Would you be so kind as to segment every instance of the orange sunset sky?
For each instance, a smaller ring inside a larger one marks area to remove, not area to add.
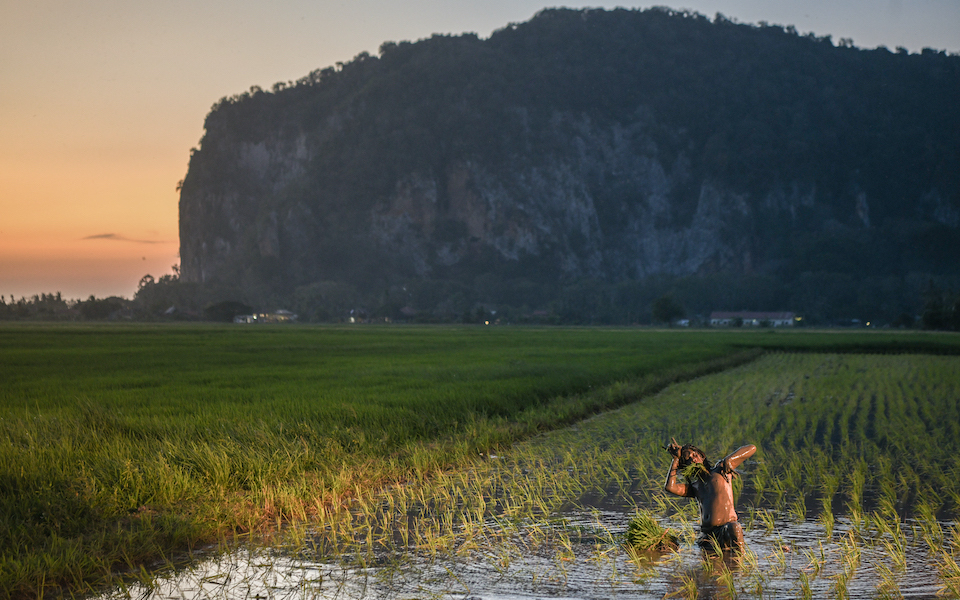
[[[164,2],[93,0],[82,2],[34,0],[3,2],[0,8],[0,292],[6,299],[60,291],[67,298],[116,295],[132,297],[143,274],[166,275],[179,260],[177,182],[185,176],[190,149],[199,144],[204,116],[219,98],[280,81],[296,80],[312,70],[348,60],[363,50],[375,54],[382,41],[418,40],[434,33],[475,32],[484,37],[508,23],[527,20],[546,4],[526,1],[408,0],[404,2],[369,0],[300,2],[172,0]],[[951,0],[715,1],[702,0],[668,5],[712,16],[717,12],[750,24],[759,21],[796,26],[800,32],[851,38],[861,48],[904,46],[914,53],[925,47],[960,52],[960,0]],[[645,8],[652,4],[599,2],[589,6]]]

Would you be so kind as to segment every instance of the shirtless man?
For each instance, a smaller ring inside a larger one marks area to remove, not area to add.
[[[745,445],[722,459],[709,469],[704,464],[709,464],[703,451],[692,445],[679,446],[674,439],[666,448],[673,458],[664,486],[666,491],[675,495],[696,498],[701,511],[701,533],[697,543],[703,549],[709,552],[718,547],[722,550],[731,549],[741,553],[744,549],[743,533],[734,506],[732,483],[735,468],[757,451],[755,445]],[[687,477],[687,483],[677,483],[677,470],[682,470],[698,462],[700,467],[693,477]]]

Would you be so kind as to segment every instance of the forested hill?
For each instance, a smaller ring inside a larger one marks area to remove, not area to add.
[[[181,280],[201,284],[208,298],[287,305],[307,317],[335,318],[351,307],[389,316],[404,307],[405,313],[454,318],[481,306],[595,322],[644,320],[654,297],[670,293],[692,313],[715,309],[796,310],[827,319],[860,314],[894,315],[915,310],[924,284],[953,285],[960,269],[960,57],[935,51],[867,50],[779,26],[750,25],[668,10],[550,10],[481,38],[471,34],[381,45],[378,57],[365,54],[268,91],[257,89],[219,101],[207,117],[201,147],[193,152],[180,198]]]

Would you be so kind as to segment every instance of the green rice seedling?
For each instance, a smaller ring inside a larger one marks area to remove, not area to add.
[[[953,489],[947,488],[943,488],[949,498],[952,510],[956,512],[960,512],[960,490]],[[950,481],[956,481],[955,474],[950,477]]]
[[[960,553],[960,524],[954,523],[944,535],[945,545],[943,551],[951,552],[955,554]]]
[[[722,559],[717,561],[718,565],[715,571],[716,581],[725,588],[724,589],[728,598],[737,598],[736,582],[733,571]]]
[[[783,486],[788,494],[796,494],[804,489],[803,480],[803,460],[801,456],[793,454],[784,468]]]
[[[901,600],[903,596],[895,575],[888,565],[881,561],[874,563],[874,569],[880,579],[876,587],[876,592],[875,597],[879,600]]]
[[[648,553],[639,552],[632,548],[632,546],[627,546],[627,551],[628,557],[634,568],[632,575],[633,583],[640,585],[645,585],[658,575],[657,569],[655,568],[655,564]]]
[[[804,522],[806,518],[806,502],[804,497],[801,496],[794,499],[794,501],[790,504],[789,513],[791,520],[798,523]]]
[[[708,474],[706,466],[701,463],[694,462],[688,465],[681,470],[681,475],[689,481],[694,481]]]
[[[831,589],[834,598],[845,599],[849,597],[849,592],[848,585],[851,574],[842,569],[831,577],[834,583]]]
[[[556,556],[559,561],[571,561],[575,559],[575,553],[573,549],[573,543],[565,526],[556,539],[559,544],[561,549],[558,552]]]
[[[679,537],[668,528],[663,528],[649,512],[639,510],[629,521],[626,537],[631,547],[641,551],[655,551],[660,552],[675,551],[679,546]]]
[[[756,470],[752,472],[750,482],[753,488],[754,502],[762,502],[769,477],[769,472],[765,463],[761,462]]]
[[[744,589],[747,592],[759,597],[763,597],[763,596],[767,582],[767,578],[761,570],[750,571],[750,574],[743,583]]]
[[[778,537],[773,544],[773,551],[769,558],[774,563],[771,572],[774,576],[778,576],[783,573],[787,566],[787,556],[788,546],[784,543],[782,539]]]
[[[840,483],[840,476],[833,472],[821,472],[820,477],[821,501],[824,511],[828,510],[832,512],[833,499]]]
[[[671,499],[661,492],[653,496],[653,501],[655,505],[655,513],[662,515],[666,515],[670,512],[673,512],[674,505]]]
[[[843,536],[839,543],[839,547],[841,558],[841,564],[843,569],[847,571],[852,575],[856,570],[860,564],[861,550],[852,530],[850,530],[847,535]]]
[[[868,466],[862,458],[857,460],[855,466],[848,474],[849,483],[848,496],[849,494],[848,510],[851,512],[862,512],[862,504]]]
[[[940,591],[941,595],[948,595],[954,597],[960,597],[960,565],[954,553],[946,552],[941,552],[937,560],[937,567],[940,581],[942,586]]]
[[[774,511],[761,509],[757,511],[757,513],[763,526],[767,533],[771,533],[775,530],[776,526],[775,520]]]
[[[925,500],[918,503],[916,507],[921,533],[921,537],[931,552],[936,552],[941,548],[944,539],[942,527],[936,517],[936,510],[929,501]]]
[[[832,538],[835,520],[833,512],[825,510],[818,516],[818,522],[822,529],[824,536],[828,539]]]
[[[709,549],[702,547],[706,555],[711,558],[723,557],[723,549],[718,540],[713,537],[711,537],[706,540],[709,544]],[[705,561],[703,562],[704,568],[709,571],[711,568],[709,562]]]
[[[886,557],[890,559],[896,572],[901,573],[906,570],[906,545],[902,537],[893,535],[894,536],[881,538],[879,544],[884,550]]]
[[[698,597],[699,583],[696,575],[689,573],[681,573],[679,576],[679,585],[675,590],[665,595],[665,598],[678,597],[688,600],[693,600]]]
[[[735,504],[739,502],[744,488],[743,478],[739,477],[734,477],[732,483],[732,488],[734,500]]]
[[[811,585],[812,578],[804,571],[801,570],[798,575],[800,590],[800,597],[804,600],[812,600],[813,596]]]
[[[788,490],[784,477],[778,476],[773,478],[770,488],[772,493],[773,503],[777,510],[782,510],[786,494]]]
[[[808,566],[807,568],[810,572],[812,580],[818,577],[822,570],[826,561],[826,553],[823,546],[822,540],[818,540],[818,546],[817,551],[809,550],[803,551],[808,560]]]

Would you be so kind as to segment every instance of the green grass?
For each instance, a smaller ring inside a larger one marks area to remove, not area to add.
[[[666,528],[662,527],[652,514],[646,511],[638,511],[629,522],[626,537],[629,544],[638,551],[655,551],[662,552],[676,549],[679,544],[679,536]]]
[[[528,436],[649,395],[671,382],[726,368],[754,357],[749,348],[820,349],[890,352],[920,348],[939,353],[957,353],[958,336],[860,333],[643,331],[634,329],[438,328],[163,326],[126,325],[92,326],[31,324],[0,326],[0,589],[6,595],[35,595],[56,584],[75,590],[104,581],[115,568],[135,567],[185,547],[238,533],[265,531],[280,522],[323,517],[391,482],[421,482],[445,469]],[[844,415],[845,431],[859,431],[857,409]],[[923,406],[904,403],[905,414],[930,420]]]

